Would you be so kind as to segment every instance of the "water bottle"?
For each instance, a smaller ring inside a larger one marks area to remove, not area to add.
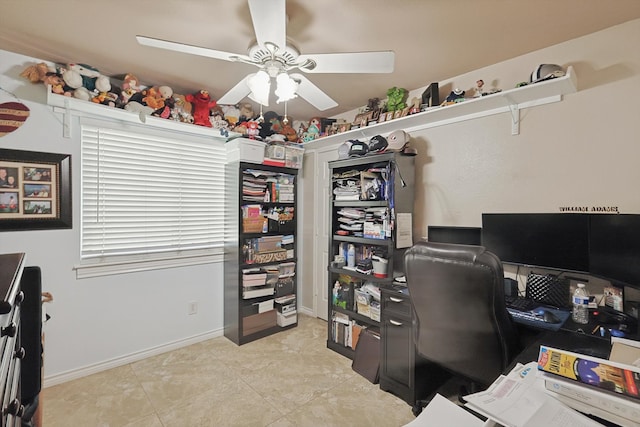
[[[573,303],[572,320],[577,323],[582,324],[587,324],[589,320],[589,310],[588,312],[589,297],[584,283],[578,283],[573,296]]]
[[[355,267],[355,246],[351,243],[348,248],[347,257],[347,263],[348,267]]]

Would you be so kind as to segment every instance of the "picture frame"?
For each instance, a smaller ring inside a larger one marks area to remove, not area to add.
[[[72,229],[71,155],[30,151],[6,149],[0,149],[0,232],[7,231],[41,230],[46,229]]]

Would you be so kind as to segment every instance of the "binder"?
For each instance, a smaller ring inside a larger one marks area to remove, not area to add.
[[[355,356],[352,365],[352,369],[374,384],[379,383],[379,374],[380,346],[381,346],[379,334],[374,333],[368,329],[364,329],[360,334],[355,350]]]

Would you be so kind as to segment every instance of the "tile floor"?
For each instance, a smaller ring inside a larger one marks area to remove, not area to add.
[[[410,406],[399,398],[383,391],[352,370],[350,360],[326,348],[326,322],[300,314],[298,327],[239,347],[223,336],[69,382],[44,389],[41,396],[44,410],[43,427],[183,427],[250,426],[287,427],[294,426],[383,426],[399,427],[414,419]]]

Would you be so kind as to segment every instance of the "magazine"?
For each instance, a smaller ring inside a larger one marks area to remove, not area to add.
[[[553,374],[595,387],[601,390],[612,392],[640,400],[640,368],[633,366],[563,350],[541,345],[538,360],[538,369]]]

